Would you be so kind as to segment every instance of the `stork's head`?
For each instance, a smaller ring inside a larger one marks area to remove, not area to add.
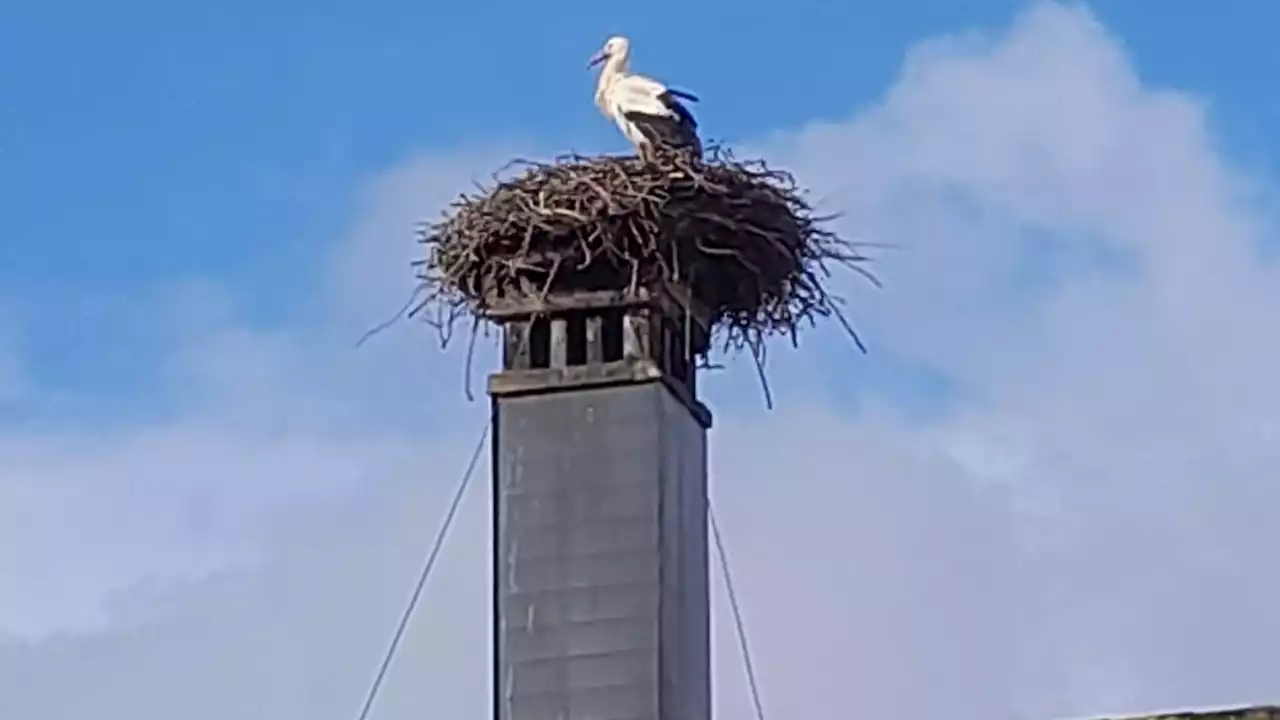
[[[626,37],[619,36],[615,36],[608,39],[604,45],[590,60],[589,67],[597,65],[607,60],[623,61],[629,56],[629,42]]]

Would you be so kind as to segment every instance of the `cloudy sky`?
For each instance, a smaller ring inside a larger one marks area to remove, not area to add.
[[[270,12],[246,1],[183,7],[142,0],[17,2],[0,3],[0,699],[2,720],[353,719],[448,499],[485,421],[485,403],[465,399],[494,359],[485,347],[469,380],[458,347],[442,351],[426,328],[402,324],[357,350],[353,340],[398,307],[411,287],[412,226],[512,156],[619,150],[623,142],[593,108],[584,60],[612,32],[632,35],[638,67],[696,92],[705,133],[794,170],[850,235],[896,244],[878,263],[885,290],[842,278],[873,352],[862,358],[835,328],[770,357],[777,408],[766,410],[748,362],[709,378],[714,484],[770,717],[1057,718],[1280,700],[1280,574],[1274,516],[1280,504],[1280,272],[1276,269],[1280,100],[1258,83],[1280,70],[1267,36],[1277,17],[1261,3],[1205,4],[949,2],[733,6],[478,3],[279,3]],[[384,720],[479,716],[487,710],[486,488],[471,492],[373,717]],[[751,710],[722,596],[715,598],[718,717],[745,717]]]

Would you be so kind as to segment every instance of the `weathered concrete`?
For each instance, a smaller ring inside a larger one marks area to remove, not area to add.
[[[686,348],[696,347],[706,331],[671,317],[674,305],[659,298],[585,293],[500,306],[490,316],[504,327],[503,369],[488,382],[493,404],[494,717],[498,720],[711,720],[706,435],[712,416],[696,399],[695,369]]]
[[[494,511],[495,519],[495,700],[498,720],[707,720],[709,716],[709,615],[705,429],[663,382],[495,397]]]

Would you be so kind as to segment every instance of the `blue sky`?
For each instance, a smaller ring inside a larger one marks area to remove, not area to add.
[[[633,38],[635,68],[697,93],[703,132],[794,170],[849,233],[900,244],[879,260],[883,292],[842,279],[873,353],[862,359],[833,327],[770,359],[777,410],[766,412],[748,364],[703,384],[718,421],[712,437],[714,500],[731,546],[771,713],[899,718],[1073,717],[1280,699],[1267,654],[1280,640],[1280,581],[1270,549],[1280,470],[1280,341],[1267,332],[1280,301],[1280,268],[1263,252],[1280,238],[1280,100],[1269,89],[1280,59],[1269,45],[1280,10],[1267,3],[946,1],[847,4],[363,3],[108,3],[0,1],[0,585],[0,717],[345,719],[355,706],[485,415],[485,403],[464,401],[461,348],[440,352],[424,327],[402,326],[355,351],[353,340],[400,305],[411,285],[412,227],[513,155],[621,150],[623,141],[593,107],[586,59],[613,32]],[[473,495],[386,689],[384,719],[483,712],[485,503]],[[731,630],[716,622],[717,701],[724,717],[748,712]],[[470,382],[478,392],[493,357],[482,351]]]
[[[28,363],[40,382],[93,394],[146,393],[146,351],[122,363],[102,362],[119,345],[147,346],[146,329],[122,327],[116,305],[178,279],[213,279],[233,289],[246,322],[269,327],[304,315],[316,289],[306,281],[320,254],[352,222],[354,187],[406,155],[515,139],[553,150],[618,148],[619,140],[589,102],[591,76],[581,62],[609,32],[633,35],[639,67],[703,94],[700,114],[707,134],[736,141],[816,120],[842,118],[874,100],[895,71],[910,40],[961,27],[995,26],[1021,5],[1004,0],[963,3],[916,0],[902,3],[826,3],[741,7],[690,3],[604,4],[277,3],[267,12],[255,4],[230,2],[196,8],[157,3],[9,2],[3,12],[5,111],[0,121],[5,160],[0,178],[6,241],[0,247],[0,289],[32,332],[27,339]],[[1225,144],[1245,166],[1268,172],[1275,164],[1280,101],[1257,84],[1278,69],[1265,34],[1279,12],[1262,3],[1238,3],[1205,13],[1192,3],[1165,3],[1158,13],[1129,2],[1096,2],[1090,7],[1122,38],[1148,82],[1208,93]]]

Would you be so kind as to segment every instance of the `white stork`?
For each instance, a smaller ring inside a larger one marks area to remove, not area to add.
[[[598,81],[595,99],[597,105],[604,114],[614,120],[624,135],[636,148],[642,159],[650,157],[657,146],[692,150],[695,155],[701,156],[702,148],[697,132],[697,123],[680,99],[697,102],[697,98],[690,94],[668,88],[655,80],[628,72],[631,45],[624,36],[611,37],[589,63],[589,67],[604,63]]]

